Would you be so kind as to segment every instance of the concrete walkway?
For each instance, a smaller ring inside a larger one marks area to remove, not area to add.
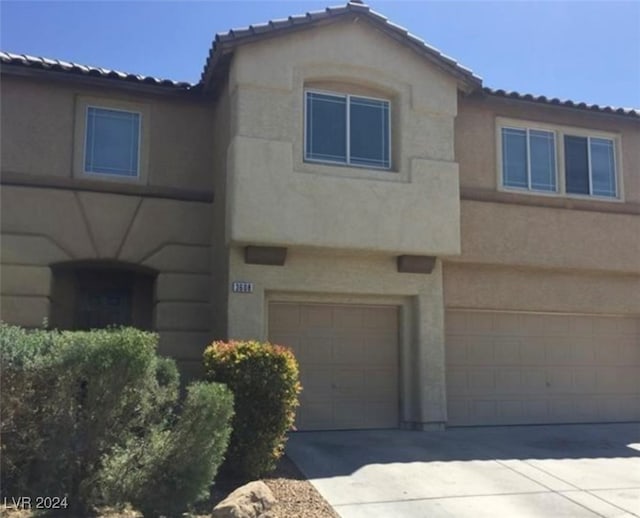
[[[458,518],[593,517],[619,518],[640,516],[640,424],[628,424],[468,428],[449,429],[443,432],[378,431],[302,432],[291,434],[286,452],[324,497],[343,518],[454,517]]]

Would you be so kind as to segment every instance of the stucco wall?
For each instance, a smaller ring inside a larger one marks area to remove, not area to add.
[[[453,151],[453,125],[457,107],[456,80],[361,20],[342,22],[240,47],[234,56],[229,77],[232,112],[232,139],[228,165],[229,239],[236,243],[273,244],[289,246],[307,246],[376,251],[381,253],[454,254],[459,252],[459,219],[457,167]],[[319,85],[328,89],[359,93],[373,92],[391,101],[392,137],[392,171],[386,171],[303,162],[304,104],[304,87]]]
[[[640,315],[640,276],[632,274],[615,274],[611,272],[593,272],[565,271],[536,268],[515,268],[505,265],[490,265],[448,263],[444,264],[444,301],[447,308],[498,309],[506,310],[593,314]]]
[[[50,318],[52,276],[50,266],[57,263],[78,260],[110,260],[148,267],[157,272],[154,312],[154,327],[161,335],[160,352],[174,356],[185,370],[198,370],[203,348],[211,338],[210,325],[211,307],[210,278],[211,204],[55,189],[3,186],[1,196],[2,243],[0,260],[2,268],[0,318],[5,321],[31,327],[41,326],[44,318]]]
[[[444,268],[445,300],[447,307],[611,314],[640,314],[640,122],[619,117],[492,97],[478,98],[461,98],[456,125],[456,155],[460,170],[461,206],[461,256],[447,258]],[[565,197],[498,192],[496,117],[538,122],[566,127],[606,132],[619,136],[621,149],[617,164],[622,173],[623,200],[579,200]]]
[[[142,122],[148,126],[148,142],[143,142],[143,149],[148,152],[148,185],[196,190],[212,188],[212,106],[209,102],[195,101],[151,95],[139,95],[107,88],[99,89],[85,87],[78,84],[36,80],[2,75],[2,114],[0,126],[0,145],[2,149],[0,165],[3,172],[20,173],[70,178],[74,176],[74,154],[82,153],[83,143],[74,138],[74,127],[79,106],[83,99],[130,104],[146,111]]]
[[[589,211],[554,208],[536,207],[508,204],[463,200],[461,204],[462,256],[450,259],[454,261],[521,266],[529,266],[573,270],[589,270],[640,274],[640,216],[628,214],[612,214]]]

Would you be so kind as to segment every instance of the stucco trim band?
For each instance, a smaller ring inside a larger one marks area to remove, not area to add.
[[[3,171],[0,180],[1,185],[58,189],[103,193],[108,193],[132,196],[143,196],[151,198],[156,198],[207,203],[211,203],[215,200],[213,190],[200,191],[169,187],[134,184],[119,184],[94,180],[62,177],[55,177],[47,175],[37,175]]]

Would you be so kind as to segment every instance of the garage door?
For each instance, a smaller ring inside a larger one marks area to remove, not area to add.
[[[631,421],[640,419],[640,318],[495,312],[449,311],[446,317],[447,390],[449,425],[471,425]]]
[[[297,428],[303,430],[375,428],[398,427],[398,309],[394,307],[316,304],[273,303],[269,304],[269,340],[291,347],[299,360],[303,390],[296,423]]]

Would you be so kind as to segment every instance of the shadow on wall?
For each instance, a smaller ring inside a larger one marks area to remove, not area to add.
[[[108,326],[133,326],[140,329],[149,330],[153,328],[154,288],[157,273],[150,269],[131,264],[113,261],[74,261],[52,265],[52,278],[51,315],[50,324],[53,328],[83,330],[104,328]]]
[[[287,453],[308,478],[323,478],[350,474],[367,465],[399,463],[499,460],[552,459],[640,458],[640,423],[484,427],[453,428],[440,432],[423,432],[396,430],[383,430],[316,432],[299,432],[291,434],[287,446]]]

